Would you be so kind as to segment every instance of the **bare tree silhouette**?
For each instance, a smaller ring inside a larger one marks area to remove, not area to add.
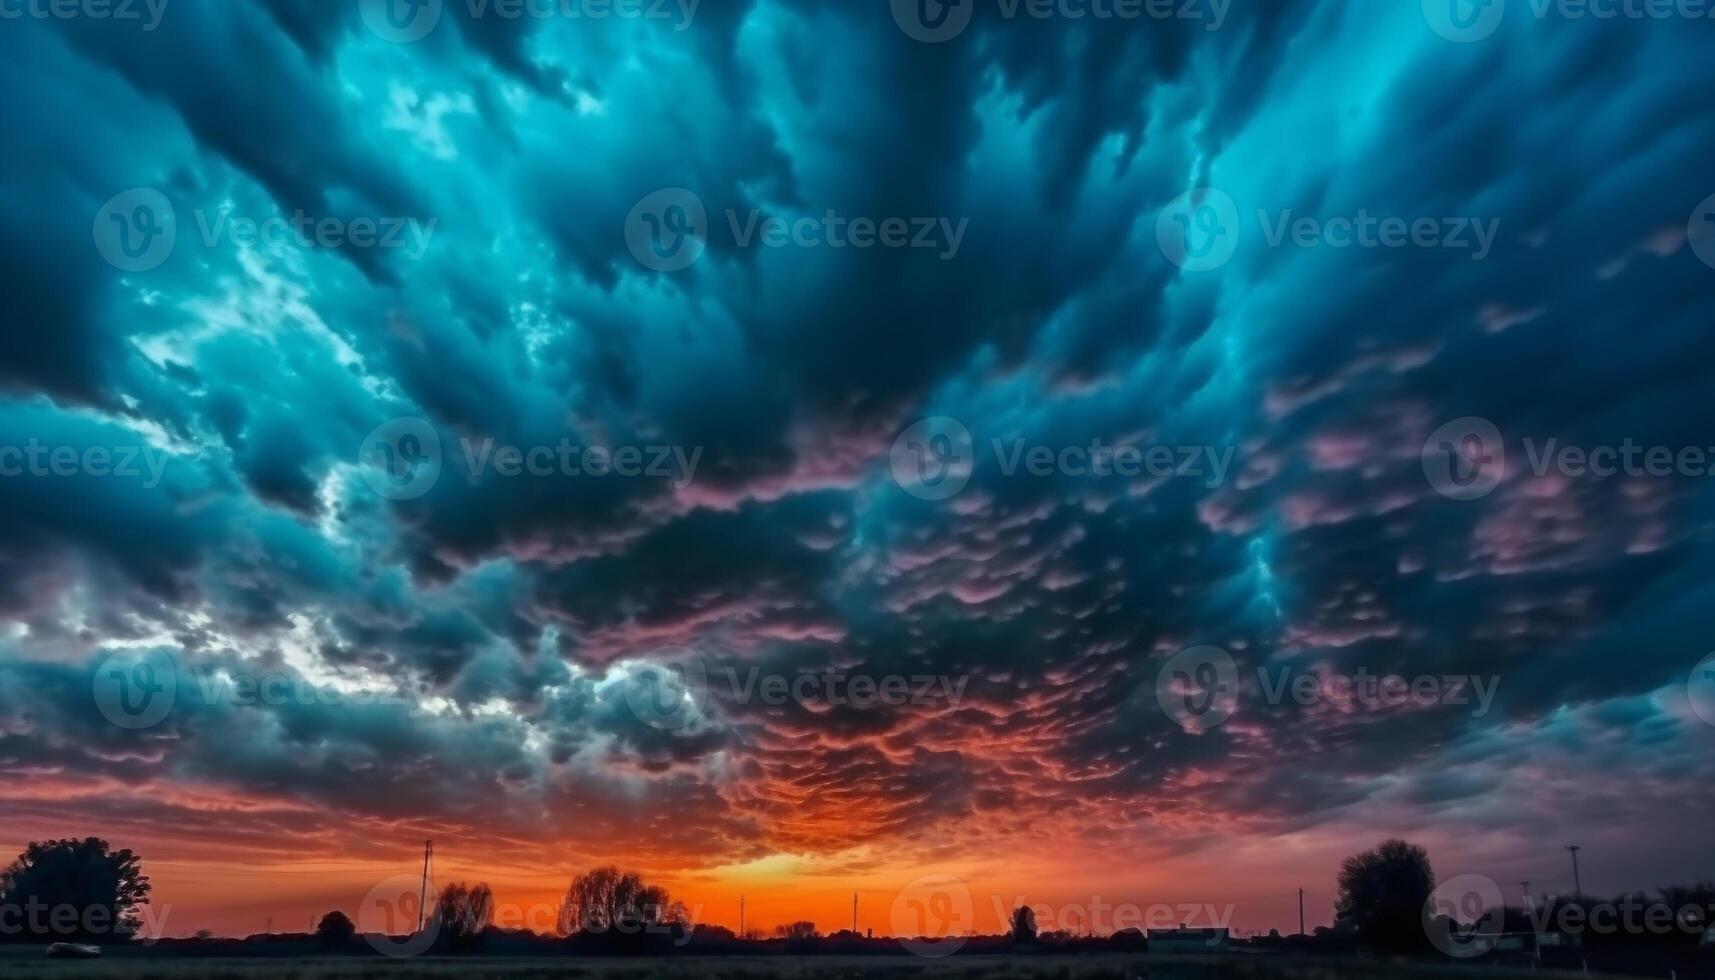
[[[805,920],[801,920],[777,926],[774,931],[775,937],[789,941],[811,941],[820,938],[819,930],[813,922]]]
[[[454,883],[444,888],[439,896],[434,915],[439,932],[438,939],[453,949],[462,949],[475,945],[492,922],[493,910],[493,894],[486,882],[469,887],[463,883]]]
[[[645,884],[640,875],[607,865],[574,877],[559,910],[558,930],[568,936],[614,933],[630,935],[665,927],[684,925],[689,919],[683,905],[672,900],[665,888]]]

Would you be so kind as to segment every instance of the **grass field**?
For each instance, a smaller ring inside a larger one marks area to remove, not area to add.
[[[857,957],[683,958],[667,960],[463,959],[390,961],[374,959],[240,960],[233,959],[163,960],[128,958],[83,962],[0,959],[0,978],[42,977],[48,980],[358,980],[432,980],[462,978],[505,980],[557,980],[562,977],[601,980],[768,980],[797,977],[806,980],[904,980],[915,977],[958,978],[977,980],[1210,980],[1221,978],[1256,980],[1472,980],[1524,977],[1525,971],[1445,967],[1409,967],[1396,964],[1253,957],[1170,958],[1133,955],[1021,958],[979,956],[955,957],[937,961],[908,957]]]

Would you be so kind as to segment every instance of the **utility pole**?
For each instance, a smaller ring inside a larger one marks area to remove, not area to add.
[[[432,852],[432,840],[425,841],[424,861],[419,901],[419,918],[416,932],[422,932],[425,914],[426,893],[430,863]]]
[[[742,894],[740,897],[740,922],[739,939],[742,940],[746,938],[745,925],[745,899]]]
[[[1578,853],[1582,848],[1578,845],[1568,845],[1566,848],[1571,855],[1572,866],[1573,870],[1575,887],[1575,896],[1582,898],[1582,893],[1581,882],[1579,872]]]
[[[1301,887],[1298,891],[1299,931],[1299,935],[1305,935],[1304,902],[1304,891]]]

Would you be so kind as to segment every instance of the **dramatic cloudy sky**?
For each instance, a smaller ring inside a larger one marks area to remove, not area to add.
[[[839,926],[855,890],[879,933],[898,889],[927,872],[957,875],[992,928],[992,894],[1056,903],[1232,901],[1241,927],[1287,926],[1299,886],[1325,923],[1339,857],[1391,834],[1428,844],[1438,872],[1570,888],[1562,843],[1580,842],[1590,890],[1656,886],[1714,871],[1715,703],[1687,679],[1715,643],[1715,499],[1704,463],[1598,477],[1531,465],[1533,448],[1715,447],[1715,209],[1714,20],[1577,17],[1517,0],[1465,31],[1432,1],[1192,0],[1186,18],[1036,17],[996,0],[967,0],[931,44],[909,1],[713,0],[659,17],[503,16],[460,0],[401,33],[353,0],[175,0],[136,19],[56,18],[7,0],[0,7],[0,629],[0,845],[94,833],[141,852],[175,932],[298,924],[414,867],[422,838],[435,838],[438,876],[489,879],[506,902],[548,901],[573,871],[613,859],[647,871],[728,926],[746,893],[754,926],[806,915]],[[1310,675],[1478,676],[1493,702],[1380,704],[1267,697],[1280,670]],[[1176,475],[1007,468],[1014,447],[1087,447],[1200,447],[1231,468]],[[1157,695],[1169,657],[1206,644],[1232,657],[1238,701],[1223,725],[1182,727]],[[828,673],[947,679],[915,704],[772,703],[728,680]],[[559,447],[671,447],[694,469],[506,476],[482,447]],[[1437,492],[1423,449],[1439,426],[1468,417],[1492,422],[1507,460],[1473,499]],[[751,215],[818,219],[931,218],[934,248],[832,246],[825,232],[746,237]],[[626,694],[674,656],[709,677],[683,716],[655,716]],[[912,482],[910,441],[960,452],[960,425],[975,458],[932,487]],[[1345,247],[1339,218],[1425,222],[1402,241]],[[664,263],[651,248],[701,203],[707,243]],[[125,714],[152,677],[172,703],[159,719]],[[297,214],[303,231],[254,239],[246,224]],[[436,447],[442,457],[401,473],[384,462]],[[1211,226],[1233,237],[1196,259]]]

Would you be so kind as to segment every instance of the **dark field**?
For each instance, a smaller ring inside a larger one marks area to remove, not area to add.
[[[1180,958],[1118,955],[1027,958],[968,956],[937,961],[908,957],[783,957],[751,958],[739,957],[612,960],[429,958],[400,961],[353,959],[240,960],[234,959],[161,960],[123,957],[100,961],[68,962],[0,955],[0,978],[42,977],[57,980],[106,978],[136,980],[413,980],[417,978],[491,978],[498,980],[552,980],[583,977],[619,980],[736,980],[786,978],[813,980],[862,980],[886,978],[940,977],[974,980],[1206,980],[1234,977],[1255,980],[1390,980],[1394,978],[1473,980],[1530,976],[1529,971],[1356,962],[1244,957]],[[1574,976],[1570,974],[1539,973],[1535,976]]]

